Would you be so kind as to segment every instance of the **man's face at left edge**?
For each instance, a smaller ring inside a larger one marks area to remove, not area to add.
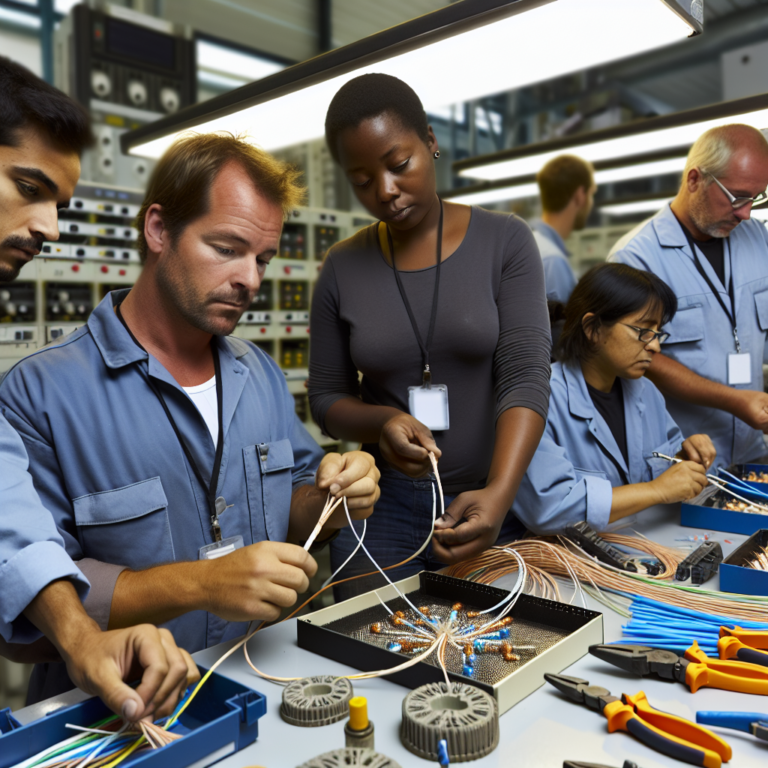
[[[50,142],[46,134],[32,127],[18,130],[16,146],[0,145],[0,282],[9,282],[17,277],[21,268],[40,252],[44,241],[58,240],[58,210],[68,206],[80,174],[80,160],[77,153],[60,149]]]

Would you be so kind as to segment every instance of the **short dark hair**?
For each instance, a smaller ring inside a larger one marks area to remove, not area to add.
[[[367,119],[373,118],[385,113],[389,113],[397,117],[404,128],[412,130],[426,143],[429,138],[429,126],[422,102],[413,89],[403,81],[393,76],[379,73],[369,73],[352,79],[342,86],[332,100],[327,112],[325,124],[326,141],[330,152],[335,161],[339,162],[337,141],[340,133],[347,128],[355,128]]]
[[[538,182],[543,210],[547,212],[557,213],[563,210],[568,204],[577,190],[582,187],[589,191],[593,183],[593,167],[590,163],[574,155],[560,155],[547,162],[536,176]]]
[[[565,308],[565,322],[559,341],[558,359],[565,362],[586,360],[593,354],[594,348],[588,337],[583,321],[584,316],[591,312],[594,316],[587,324],[589,329],[596,329],[603,325],[611,326],[625,316],[648,307],[659,314],[659,321],[662,326],[670,322],[677,311],[677,299],[671,288],[654,274],[619,263],[605,263],[592,268],[578,282]]]
[[[17,146],[20,140],[19,132],[28,127],[43,132],[58,149],[79,154],[93,144],[89,115],[85,109],[65,94],[47,83],[22,66],[5,57],[0,57],[0,146]]]
[[[209,191],[218,174],[227,163],[236,162],[247,172],[254,185],[267,199],[281,207],[286,216],[296,207],[303,203],[306,189],[300,182],[302,171],[277,159],[263,150],[230,133],[210,133],[206,134],[187,134],[173,143],[158,162],[151,176],[144,201],[137,216],[136,225],[138,232],[137,245],[141,261],[146,261],[148,246],[143,232],[147,212],[152,203],[162,206],[162,220],[169,233],[171,241],[175,242],[188,224],[206,214],[209,207]]]

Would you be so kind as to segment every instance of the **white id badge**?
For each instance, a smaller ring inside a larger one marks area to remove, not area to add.
[[[201,547],[199,551],[199,560],[206,559],[210,560],[219,558],[227,555],[244,546],[244,542],[242,536],[238,536],[230,537],[214,543]]]
[[[431,430],[436,431],[444,431],[449,429],[449,411],[447,385],[434,384],[430,387],[422,386],[408,388],[409,400],[409,410],[411,415]]]
[[[734,353],[728,355],[728,381],[729,385],[744,384],[748,384],[752,382],[751,371],[751,353]]]

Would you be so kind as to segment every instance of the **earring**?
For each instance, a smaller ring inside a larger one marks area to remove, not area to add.
[[[438,150],[434,152],[434,158],[437,159],[440,157],[440,151]]]

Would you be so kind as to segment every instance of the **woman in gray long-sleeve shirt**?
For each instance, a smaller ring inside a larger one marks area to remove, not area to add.
[[[428,451],[435,451],[446,496],[446,515],[437,522],[431,547],[406,566],[391,571],[393,579],[474,556],[500,539],[509,540],[523,533],[522,527],[508,511],[544,429],[549,399],[550,337],[541,259],[528,226],[516,217],[438,200],[434,164],[440,153],[418,96],[403,82],[385,75],[365,75],[348,82],[334,98],[325,123],[329,149],[347,175],[360,202],[380,221],[331,249],[317,283],[312,306],[309,396],[313,416],[328,435],[362,442],[376,457],[381,472],[381,498],[367,524],[365,545],[383,568],[413,555],[430,532],[432,509]],[[448,387],[450,429],[432,432],[409,413],[409,388],[421,385],[427,361],[434,383]],[[344,531],[332,544],[332,566],[339,567],[358,543],[351,531]],[[336,597],[346,598],[375,584],[370,578],[343,584]],[[366,557],[357,554],[341,577],[373,570]],[[439,288],[430,340],[436,284]]]

